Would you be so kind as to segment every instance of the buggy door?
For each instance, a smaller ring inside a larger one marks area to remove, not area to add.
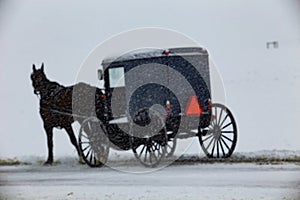
[[[109,106],[111,110],[112,117],[115,118],[121,118],[126,116],[126,99],[125,78],[125,71],[124,66],[120,65],[118,66],[114,66],[107,69],[105,80],[105,86],[109,100]]]
[[[143,116],[139,116],[140,114],[143,115],[143,111],[147,112],[150,110],[156,112],[163,117],[166,114],[165,105],[168,98],[169,91],[167,86],[168,84],[168,70],[165,64],[165,58],[161,57],[156,57],[154,58],[147,58],[133,61],[129,62],[126,68],[126,77],[125,81],[126,85],[126,92],[128,109],[128,113],[131,120],[140,125],[147,125],[147,119],[143,118]]]

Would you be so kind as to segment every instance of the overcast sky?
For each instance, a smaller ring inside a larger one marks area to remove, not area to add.
[[[156,27],[172,29],[187,35],[209,50],[211,57],[216,64],[223,78],[227,96],[227,104],[233,111],[238,122],[240,133],[237,151],[252,151],[264,149],[285,149],[300,150],[299,121],[300,111],[299,107],[300,65],[300,3],[296,0],[242,0],[154,1],[72,1],[53,0],[49,1],[29,0],[1,0],[0,5],[0,39],[1,127],[0,156],[39,155],[46,156],[46,147],[45,136],[38,110],[38,99],[34,96],[29,76],[34,62],[38,67],[41,62],[45,63],[46,72],[48,77],[65,85],[74,84],[78,70],[86,57],[96,46],[110,37],[124,31],[136,28],[147,27]],[[63,131],[55,131],[55,152],[60,155],[67,154],[76,154],[67,137]],[[279,41],[279,49],[266,49],[266,41]]]

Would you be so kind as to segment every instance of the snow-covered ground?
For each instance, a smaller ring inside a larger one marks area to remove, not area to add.
[[[294,199],[296,200],[300,198],[300,166],[294,164],[272,165],[238,164],[197,164],[195,165],[182,165],[171,166],[151,173],[135,174],[119,172],[106,167],[99,169],[94,169],[79,165],[75,166],[58,165],[50,167],[34,166],[24,166],[0,167],[1,182],[1,199],[113,199],[215,199]],[[139,170],[137,165],[131,167]]]
[[[9,166],[0,166],[0,199],[120,199],[215,199],[300,199],[300,177],[299,152],[295,151],[259,151],[261,152],[243,153],[236,153],[229,162],[207,162],[206,158],[190,155],[186,155],[174,163],[176,164],[163,168],[156,168],[147,173],[129,173],[132,172],[145,172],[145,168],[130,161],[130,158],[111,158],[110,162],[114,164],[114,169],[108,167],[98,168],[89,168],[88,166],[78,164],[75,157],[58,157],[55,165],[51,166],[42,166],[43,157],[24,157],[19,159],[23,162],[31,163],[29,165]],[[287,162],[259,162],[261,158],[270,159],[277,159],[282,161],[294,158],[299,161]],[[186,162],[187,158],[193,158],[195,162]],[[242,162],[243,160],[248,162],[252,160],[250,163]]]

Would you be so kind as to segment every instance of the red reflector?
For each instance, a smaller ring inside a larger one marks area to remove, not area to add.
[[[168,49],[163,52],[165,55],[169,55],[170,53],[170,51]]]
[[[103,93],[101,96],[101,99],[104,99],[105,97],[105,95]]]
[[[188,116],[201,116],[203,112],[203,111],[198,101],[196,96],[194,95],[193,97],[192,95],[189,101],[188,106],[187,106],[185,114]]]
[[[171,114],[171,105],[169,100],[167,100],[166,103],[166,114],[169,115]]]

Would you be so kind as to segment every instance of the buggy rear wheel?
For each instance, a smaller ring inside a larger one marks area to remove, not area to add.
[[[230,110],[225,106],[221,104],[212,104],[212,116],[210,124],[208,128],[204,129],[203,134],[199,134],[199,141],[201,146],[207,157],[212,158],[226,158],[231,156],[235,148],[237,140],[237,128],[236,123],[232,114]]]
[[[107,137],[105,133],[106,130],[104,126],[101,122],[101,121],[94,117],[91,117],[85,120],[84,120],[80,128],[78,142],[79,140],[79,148],[81,152],[83,158],[86,163],[87,164],[91,167],[100,167],[104,165],[107,161],[108,156],[109,152],[109,142]]]

